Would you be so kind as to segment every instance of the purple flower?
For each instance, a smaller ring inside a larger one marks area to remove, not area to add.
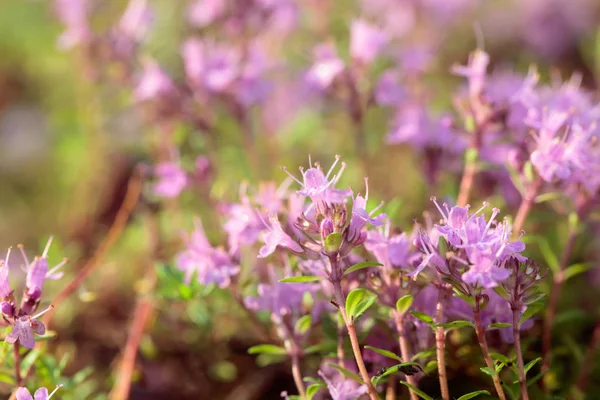
[[[294,253],[303,253],[304,251],[302,247],[285,232],[284,232],[280,223],[276,215],[272,215],[269,219],[270,223],[269,230],[264,236],[265,245],[260,248],[258,258],[264,258],[273,253],[278,246],[286,248]]]
[[[367,392],[367,388],[366,385],[361,385],[351,379],[347,379],[338,372],[337,371],[330,375],[324,373],[323,370],[319,370],[319,374],[325,382],[332,400],[355,400],[359,398]]]
[[[236,49],[227,46],[214,43],[208,43],[197,38],[190,38],[184,42],[181,50],[188,79],[194,86],[206,88],[210,91],[219,92],[225,91],[240,76],[242,56]]]
[[[406,275],[415,279],[427,266],[433,266],[436,270],[447,271],[446,263],[432,243],[429,235],[424,231],[419,231],[417,235],[416,244],[420,251],[424,253],[424,257],[416,268],[411,272]]]
[[[48,390],[45,388],[40,388],[36,390],[33,397],[30,393],[25,387],[21,387],[17,389],[16,394],[16,400],[49,400],[56,392],[63,385],[58,385],[52,393],[48,394]]]
[[[226,10],[226,0],[196,0],[188,7],[188,19],[191,24],[200,28],[202,28],[209,25],[222,16]]]
[[[485,81],[487,67],[489,63],[489,55],[481,50],[477,49],[470,55],[468,65],[466,66],[455,66],[451,69],[454,74],[468,78],[469,90],[470,97],[479,97],[483,92]]]
[[[187,241],[187,249],[176,256],[176,261],[178,268],[186,272],[185,280],[188,284],[195,272],[198,281],[204,285],[214,284],[222,288],[229,286],[232,277],[236,275],[239,271],[239,266],[235,264],[224,250],[220,248],[213,248],[210,244],[206,236],[200,221],[196,221],[194,230]]]
[[[154,168],[154,173],[158,180],[153,186],[153,190],[154,194],[160,197],[171,198],[176,198],[187,185],[188,181],[186,173],[177,162],[163,162],[158,164]]]
[[[350,37],[350,53],[353,58],[363,64],[369,64],[373,62],[386,45],[388,41],[388,38],[385,32],[361,19],[352,21]]]
[[[352,194],[351,190],[340,190],[332,188],[339,180],[345,168],[345,162],[335,175],[333,172],[341,157],[337,156],[326,176],[322,171],[319,163],[315,163],[315,167],[312,167],[312,161],[309,156],[309,165],[311,165],[306,171],[302,168],[300,168],[303,178],[302,182],[289,173],[285,167],[283,169],[291,178],[302,186],[302,190],[296,192],[304,197],[310,197],[314,204],[322,202],[329,203],[341,203],[345,201],[347,196]]]
[[[145,60],[143,67],[143,71],[134,92],[135,99],[140,102],[154,100],[161,97],[167,97],[174,92],[174,87],[170,78],[160,67],[154,60]]]
[[[452,119],[448,116],[432,117],[423,105],[412,103],[408,103],[399,107],[395,117],[392,129],[388,134],[387,139],[387,143],[392,144],[400,144],[407,143],[420,150],[425,150],[429,148],[439,148],[448,153],[457,154],[462,153],[467,144],[466,140],[457,134],[459,133],[452,128]]]
[[[68,49],[91,40],[91,31],[88,22],[89,4],[89,0],[56,0],[55,9],[58,17],[65,26],[67,30],[59,37],[59,48]]]
[[[246,297],[244,301],[247,307],[252,310],[259,311],[269,311],[279,317],[291,314],[295,311],[300,311],[305,293],[310,293],[317,290],[318,285],[312,284],[293,284],[276,282],[271,284],[258,284],[258,297]]]
[[[374,94],[375,100],[379,105],[388,106],[396,105],[402,101],[406,96],[405,90],[398,84],[398,72],[395,70],[388,70],[383,72],[378,81],[374,89]]]
[[[30,264],[24,252],[22,253],[24,260],[28,265],[26,279],[26,295],[37,301],[41,295],[43,285],[46,279],[56,280],[61,278],[64,274],[63,272],[59,272],[59,269],[69,261],[66,259],[49,270],[49,265],[47,257],[53,238],[51,235],[46,245],[41,257],[35,257],[34,261]]]
[[[5,337],[5,342],[12,345],[18,341],[24,347],[30,349],[34,347],[35,343],[33,334],[44,335],[46,331],[45,325],[36,318],[38,318],[53,308],[53,306],[51,306],[34,316],[22,316],[17,318],[13,321],[11,321],[12,329],[10,333]]]
[[[147,33],[153,18],[153,15],[148,5],[147,0],[130,0],[130,1],[119,23],[118,28],[119,33],[125,36],[129,39],[135,42],[140,42]]]
[[[0,301],[5,300],[12,292],[10,285],[8,274],[9,270],[9,266],[8,263],[11,251],[10,248],[7,253],[6,258],[0,262]]]
[[[337,55],[334,45],[328,42],[319,45],[314,50],[314,64],[307,73],[306,78],[308,82],[319,89],[324,90],[330,87],[334,80],[345,68],[345,64]]]
[[[265,226],[260,217],[257,210],[250,204],[248,199],[243,196],[241,204],[233,204],[226,210],[227,220],[224,225],[224,229],[228,235],[228,246],[231,254],[238,254],[241,245],[250,245],[256,242],[259,238],[261,233],[265,230]]]
[[[366,208],[368,199],[368,179],[365,177],[366,193],[364,199],[359,193],[354,199],[351,219],[348,227],[346,239],[350,242],[356,242],[360,239],[364,226],[368,223],[374,226],[381,226],[386,217],[383,213],[373,218],[371,216],[378,211],[378,210],[384,204],[382,203],[370,212],[366,212]]]
[[[451,209],[445,204],[441,208],[434,197],[433,200],[443,217],[443,225],[436,225],[436,229],[442,234],[451,245],[464,250],[468,260],[459,260],[470,267],[462,276],[463,280],[467,283],[488,288],[496,286],[510,275],[510,271],[499,267],[508,257],[515,257],[522,261],[526,260],[520,253],[526,248],[520,239],[510,242],[511,230],[507,220],[500,224],[496,223],[495,218],[500,211],[494,207],[490,218],[487,222],[484,215],[478,214],[489,205],[485,203],[477,212],[469,215],[468,211],[469,207],[455,207]]]

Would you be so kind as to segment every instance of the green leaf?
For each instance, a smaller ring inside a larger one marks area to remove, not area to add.
[[[396,302],[396,310],[401,314],[402,314],[406,313],[411,306],[413,302],[413,296],[411,295],[406,295],[402,297]]]
[[[524,370],[525,374],[536,364],[543,359],[540,357],[537,358],[529,362],[524,366]]]
[[[386,368],[384,372],[373,376],[371,380],[374,385],[376,385],[385,377],[397,372],[402,372],[408,375],[412,375],[413,373],[403,371],[403,369],[408,368],[413,368],[414,372],[415,373],[422,370],[419,364],[414,362],[407,362],[391,366],[393,367]],[[411,367],[419,367],[417,369]]]
[[[501,362],[507,364],[512,362],[512,359],[502,354],[494,352],[490,352],[490,355],[493,359]]]
[[[471,297],[465,294],[459,292],[455,289],[454,288],[455,293],[454,294],[461,299],[466,302],[472,307],[475,307],[475,300]]]
[[[248,353],[251,354],[261,354],[280,355],[284,355],[286,354],[286,350],[282,347],[270,344],[261,344],[263,345],[259,345],[253,346],[248,349]]]
[[[308,399],[311,400],[316,393],[322,388],[326,386],[324,383],[316,383],[308,386],[306,392]]]
[[[325,238],[324,244],[326,251],[331,252],[337,251],[342,243],[343,239],[342,234],[339,232],[334,232],[330,234]]]
[[[412,357],[412,361],[413,360],[424,358],[428,358],[436,354],[436,349],[433,349],[421,352],[420,352],[416,354]]]
[[[404,381],[400,381],[401,384],[405,386],[406,386],[420,397],[425,400],[434,400],[433,398],[429,396],[425,393],[419,389],[412,385]]]
[[[434,321],[432,317],[425,313],[416,311],[411,311],[410,314],[416,318],[420,320],[430,326],[434,325]]]
[[[322,280],[326,278],[322,276],[298,276],[296,277],[292,277],[286,278],[279,280],[279,282],[286,283],[301,283],[312,282]]]
[[[529,295],[525,296],[525,298],[523,300],[524,304],[527,305],[529,305],[538,302],[538,301],[546,296],[545,293],[539,292],[535,293],[533,293]]]
[[[344,270],[344,275],[346,275],[356,271],[359,270],[372,267],[382,266],[382,264],[376,262],[370,261],[364,261],[353,265],[345,271]]]
[[[365,349],[368,349],[373,351],[385,357],[393,359],[398,361],[402,363],[403,360],[397,355],[394,353],[390,351],[370,346],[366,345],[368,346],[364,346]]]
[[[443,257],[447,254],[448,250],[448,244],[444,237],[440,235],[439,240],[438,238],[438,243],[437,250],[438,248],[438,253]]]
[[[505,300],[510,300],[510,295],[502,285],[498,285],[493,288],[496,293]]]
[[[544,306],[542,302],[538,302],[533,304],[528,306],[528,307],[521,317],[519,321],[519,325],[520,327],[523,323],[531,318],[540,311],[544,308]]]
[[[296,333],[301,334],[305,334],[310,328],[312,324],[312,319],[311,315],[305,315],[298,319],[298,320],[295,325],[294,330]]]
[[[312,377],[303,377],[303,381],[305,382],[312,383],[321,383],[323,382],[319,379]]]
[[[356,319],[372,306],[375,302],[377,300],[377,296],[373,294],[372,294],[360,301],[355,311],[353,318]]]
[[[333,351],[336,349],[336,345],[333,343],[321,343],[323,344],[318,344],[310,346],[304,349],[303,354],[307,355],[321,352],[325,352]]]
[[[538,195],[535,199],[535,203],[538,204],[548,201],[550,201],[558,199],[565,196],[563,194],[559,192],[547,192],[549,193],[545,193]]]
[[[574,264],[566,268],[564,272],[564,279],[565,281],[579,274],[587,271],[592,268],[592,267],[591,263],[577,263],[579,264]]]
[[[488,367],[481,367],[480,370],[486,374],[492,376],[492,377],[496,376],[496,371]]]
[[[357,318],[373,304],[377,296],[367,290],[360,288],[358,288],[353,290],[348,294],[345,307],[347,316],[352,320]]]
[[[513,323],[509,323],[497,322],[491,324],[487,327],[488,329],[499,328],[504,328],[511,327]]]
[[[533,182],[535,178],[535,174],[533,166],[531,162],[532,161],[527,161],[524,165],[523,169],[523,173],[526,178],[529,182]]]
[[[554,274],[558,273],[560,269],[558,257],[556,255],[553,251],[547,239],[539,235],[536,239],[540,250],[548,266]]]
[[[442,327],[448,330],[457,329],[464,327],[470,327],[475,329],[476,328],[474,324],[472,322],[464,320],[458,320],[456,321],[455,321],[444,323],[435,324],[434,327]]]
[[[328,362],[327,365],[328,365],[334,368],[339,371],[342,375],[357,382],[362,385],[363,384],[365,384],[359,375],[345,368],[333,363]]]
[[[458,400],[468,400],[476,397],[480,395],[491,395],[489,394],[491,393],[486,390],[478,390],[480,391],[475,391],[464,395],[458,398]]]

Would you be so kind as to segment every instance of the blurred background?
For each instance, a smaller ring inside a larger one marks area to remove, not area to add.
[[[166,129],[178,148],[181,164],[191,169],[198,154],[207,157],[190,190],[184,191],[176,202],[159,202],[146,186],[119,239],[92,274],[57,310],[51,327],[58,335],[47,344],[59,361],[66,354],[62,375],[77,376],[76,389],[63,391],[57,397],[68,399],[103,398],[114,384],[136,303],[148,284],[148,270],[158,271],[159,286],[149,324],[142,336],[130,399],[276,399],[293,385],[288,369],[269,360],[247,355],[247,348],[261,341],[247,326],[247,317],[225,290],[209,293],[182,285],[182,276],[168,267],[181,246],[180,233],[192,229],[194,216],[200,216],[213,243],[225,240],[214,201],[236,201],[242,181],[283,181],[282,164],[292,170],[307,163],[307,155],[328,165],[338,153],[349,164],[341,185],[363,186],[362,176],[370,176],[371,198],[385,200],[386,210],[400,226],[408,227],[428,205],[432,185],[421,174],[420,158],[407,148],[385,143],[394,109],[372,107],[364,116],[361,135],[343,105],[309,93],[298,78],[312,65],[314,47],[325,40],[334,42],[342,58],[347,56],[350,24],[354,18],[365,17],[394,34],[396,51],[372,66],[363,81],[372,87],[376,75],[393,62],[406,71],[415,70],[434,113],[452,109],[452,93],[463,81],[449,72],[454,63],[464,64],[472,50],[481,46],[490,54],[493,68],[508,67],[524,73],[535,63],[544,81],[578,72],[585,87],[595,92],[600,76],[600,2],[593,0],[396,0],[289,0],[289,11],[261,31],[260,42],[275,66],[266,73],[272,86],[263,103],[247,110],[253,121],[252,135],[216,101],[203,102],[219,132],[208,134],[192,124],[162,119],[135,99],[136,76],[120,75],[117,65],[58,43],[64,28],[56,6],[76,8],[78,1],[2,0],[0,6],[0,248],[22,243],[30,253],[40,253],[50,234],[56,236],[49,257],[52,264],[69,257],[63,280],[47,282],[45,298],[50,299],[86,265],[106,236],[126,195],[128,183],[138,170],[149,172],[161,151],[158,144]],[[186,81],[180,44],[191,34],[207,35],[221,42],[244,40],[243,33],[224,33],[217,27],[190,22],[190,3],[182,0],[148,0],[154,15],[151,28],[144,36],[130,64],[138,72],[146,59],[154,58],[175,82]],[[128,1],[89,0],[89,15],[93,32],[103,32],[118,22]],[[586,343],[591,323],[582,317],[570,325],[571,341]],[[455,197],[458,183],[453,175],[442,172],[437,193]],[[158,215],[162,240],[157,249],[146,217],[149,212]],[[562,296],[575,307],[595,299],[593,293],[578,293],[577,298]],[[508,213],[515,211],[496,193],[490,201]],[[463,385],[461,371],[453,369],[450,385]],[[259,7],[258,1],[239,0],[235,7]],[[577,279],[568,284],[565,293],[577,293]],[[11,386],[0,382],[0,389],[8,396]],[[50,376],[45,378],[49,388],[55,384]]]

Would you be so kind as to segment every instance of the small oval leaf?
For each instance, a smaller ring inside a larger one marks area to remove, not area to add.
[[[270,344],[262,344],[260,345],[253,346],[248,349],[248,354],[260,354],[281,355],[286,355],[286,350],[282,347]]]
[[[334,368],[339,371],[342,375],[357,382],[362,385],[364,383],[359,375],[345,368],[340,366],[340,365],[328,362],[327,365],[328,365]]]
[[[380,263],[371,261],[364,261],[353,265],[353,266],[349,267],[345,272],[344,270],[344,275],[346,275],[359,270],[372,267],[383,266]]]
[[[458,400],[467,400],[471,399],[480,395],[491,395],[489,394],[491,393],[486,390],[478,390],[480,391],[475,391],[464,395],[458,398]]]
[[[370,346],[367,345],[363,347],[365,348],[375,352],[385,357],[393,359],[398,361],[402,363],[403,360],[397,355],[394,353],[390,351]]]
[[[425,313],[416,311],[411,311],[410,314],[416,318],[420,320],[430,326],[434,325],[434,321],[432,317]]]
[[[403,314],[407,312],[411,306],[413,302],[413,296],[411,295],[406,295],[402,297],[396,302],[396,310],[401,314]]]
[[[279,280],[279,282],[284,283],[301,283],[312,282],[322,280],[326,278],[322,276],[298,276],[296,277],[292,277],[286,278]]]

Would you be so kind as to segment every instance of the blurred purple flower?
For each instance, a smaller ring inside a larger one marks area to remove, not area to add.
[[[346,378],[337,371],[327,375],[321,368],[318,373],[325,382],[332,400],[355,400],[359,398],[367,392],[367,388],[366,385],[361,385],[353,380]]]
[[[284,232],[280,223],[276,215],[272,215],[269,219],[270,225],[267,232],[264,236],[265,245],[260,248],[258,258],[264,258],[273,253],[278,246],[286,248],[294,253],[303,253],[304,251],[302,247],[285,232]]]
[[[66,30],[59,38],[59,47],[65,49],[69,49],[73,47],[84,43],[90,40],[92,34],[88,22],[89,4],[89,0],[56,0],[55,5],[55,9],[58,17],[65,26]]]
[[[154,60],[146,60],[143,65],[143,70],[138,82],[136,89],[135,87],[134,95],[137,101],[146,101],[155,100],[161,97],[167,97],[174,92],[174,87],[170,78],[160,67]]]
[[[227,89],[240,75],[240,64],[242,60],[240,52],[233,48],[225,45],[213,43],[209,43],[198,38],[190,38],[184,42],[182,49],[182,54],[186,72],[188,78],[193,85],[199,86],[215,92],[221,92]]]
[[[130,0],[118,25],[118,32],[135,42],[139,42],[146,36],[153,18],[153,15],[149,6],[147,0]]]
[[[195,273],[198,281],[204,285],[214,284],[222,288],[229,286],[232,277],[238,273],[240,268],[231,260],[230,255],[221,248],[214,248],[210,245],[200,221],[196,221],[194,230],[191,234],[187,241],[185,250],[176,256],[177,267],[185,272],[185,279],[188,284]]]
[[[226,0],[196,0],[188,7],[188,19],[191,24],[197,27],[202,28],[214,22],[219,18],[223,16],[226,10],[227,3]]]
[[[363,64],[371,64],[381,52],[387,44],[388,38],[384,31],[375,26],[363,20],[359,19],[353,21],[351,26],[350,41],[350,54],[352,58]]]
[[[292,284],[277,282],[270,284],[258,284],[258,297],[246,297],[244,302],[249,309],[257,311],[269,311],[279,317],[291,314],[295,311],[300,311],[305,293],[310,293],[317,290],[318,285],[312,284],[300,284],[296,283]]]
[[[486,72],[489,61],[489,55],[480,49],[477,49],[470,55],[468,65],[466,66],[457,65],[452,68],[452,72],[457,75],[465,77],[468,79],[469,92],[470,96],[475,98],[479,96],[483,93],[486,77]]]
[[[187,185],[188,181],[186,173],[177,162],[161,162],[154,167],[154,174],[158,181],[153,186],[153,191],[156,196],[167,198],[176,198]]]
[[[19,387],[15,393],[16,400],[49,400],[56,392],[63,385],[58,385],[53,391],[53,392],[49,394],[47,388],[40,388],[36,390],[33,397],[30,393],[25,387]]]
[[[309,83],[322,90],[328,89],[331,85],[336,77],[344,71],[345,65],[343,61],[338,57],[333,43],[327,42],[319,45],[313,50],[314,58],[314,63],[307,73],[306,78]]]
[[[388,70],[382,73],[374,89],[374,97],[377,104],[385,106],[390,106],[398,104],[405,99],[406,95],[405,90],[398,84],[398,71],[394,70]]]

